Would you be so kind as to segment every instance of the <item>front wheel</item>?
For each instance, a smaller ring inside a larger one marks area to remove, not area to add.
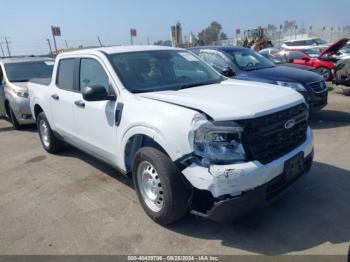
[[[20,130],[22,127],[19,123],[11,107],[9,109],[9,119],[12,124],[14,130]]]
[[[332,80],[333,76],[332,75],[332,71],[330,69],[323,67],[322,67],[318,69],[319,74],[322,75],[325,81],[329,81]]]
[[[143,208],[149,217],[159,224],[164,225],[168,225],[180,219],[185,216],[188,210],[188,201],[189,195],[185,184],[181,176],[176,167],[169,157],[162,152],[154,148],[146,147],[140,149],[136,154],[133,167],[133,179],[136,191],[140,202]]]
[[[62,150],[64,146],[64,142],[58,139],[54,134],[44,113],[42,111],[37,117],[37,123],[38,131],[41,142],[43,146],[46,151],[52,154],[56,153]]]

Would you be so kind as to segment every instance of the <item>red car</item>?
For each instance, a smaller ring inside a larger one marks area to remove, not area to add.
[[[335,75],[334,74],[335,65],[337,61],[331,56],[337,52],[346,45],[348,39],[344,38],[320,52],[314,49],[289,50],[282,50],[273,54],[279,56],[284,56],[288,62],[295,64],[307,66],[313,68],[317,72],[323,76],[325,80],[329,81],[333,79]]]

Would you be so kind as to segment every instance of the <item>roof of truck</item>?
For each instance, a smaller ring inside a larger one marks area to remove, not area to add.
[[[145,51],[169,50],[182,50],[184,49],[164,46],[158,46],[152,45],[148,46],[144,45],[137,45],[133,46],[118,46],[104,47],[96,48],[84,49],[68,52],[63,53],[58,56],[73,54],[88,54],[92,52],[101,52],[109,54],[120,53],[132,52]]]
[[[47,61],[52,60],[53,62],[53,59],[48,57],[16,57],[14,58],[4,58],[0,59],[0,63],[4,64],[15,63],[35,62],[38,61]]]

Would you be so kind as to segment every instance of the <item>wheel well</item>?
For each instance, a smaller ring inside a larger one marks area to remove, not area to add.
[[[152,147],[159,150],[167,155],[168,155],[161,145],[160,145],[150,137],[146,135],[139,134],[131,137],[128,141],[126,145],[124,153],[124,157],[125,165],[127,173],[132,173],[133,161],[137,151],[141,148],[146,147]]]
[[[34,106],[34,110],[35,120],[39,114],[39,113],[43,112],[42,108],[37,104]]]

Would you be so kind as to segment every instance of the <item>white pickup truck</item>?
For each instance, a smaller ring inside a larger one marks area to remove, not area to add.
[[[63,148],[64,143],[70,144],[113,166],[122,173],[131,174],[141,204],[148,215],[156,222],[163,225],[170,224],[181,218],[189,211],[197,215],[219,221],[239,215],[256,207],[260,207],[274,200],[292,184],[310,170],[313,158],[313,135],[308,125],[308,109],[301,95],[289,88],[260,83],[226,79],[199,58],[183,49],[147,46],[113,47],[83,50],[60,54],[56,59],[52,80],[29,84],[30,107],[37,122],[40,138],[45,149],[54,154]]]

